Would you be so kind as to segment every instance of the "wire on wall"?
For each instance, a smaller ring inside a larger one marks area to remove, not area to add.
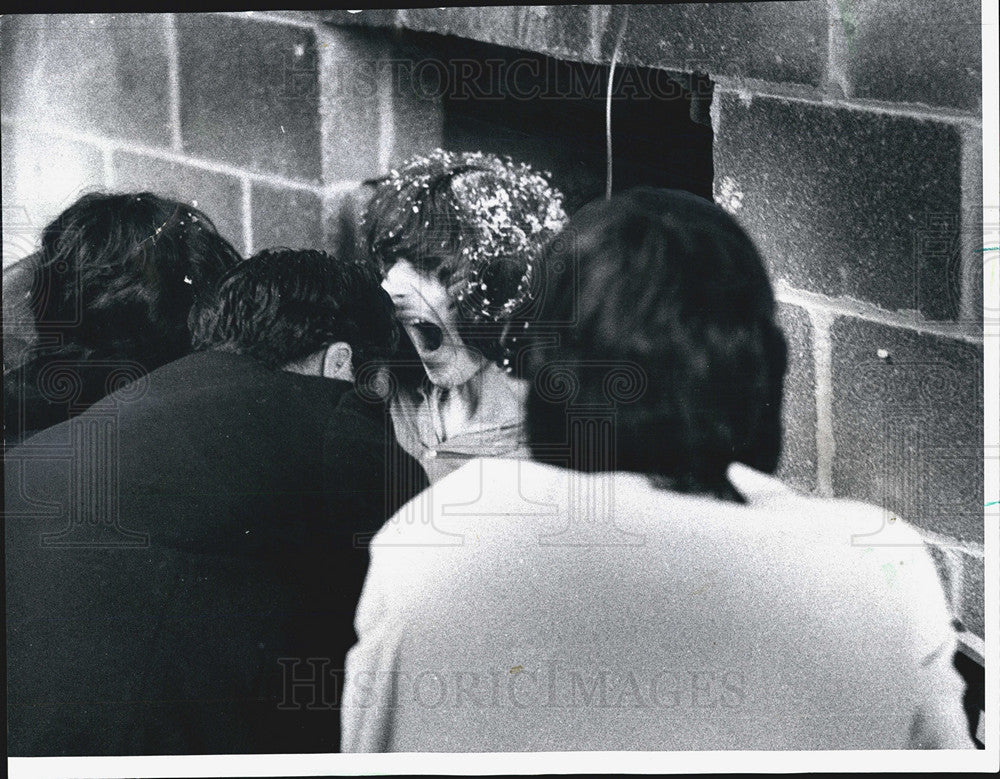
[[[629,13],[629,8],[625,5],[624,14],[617,36],[610,64],[608,79],[608,86],[606,104],[606,186],[605,200],[610,199],[612,192],[613,168],[613,158],[611,116],[613,85],[614,76],[621,46],[627,26]]]

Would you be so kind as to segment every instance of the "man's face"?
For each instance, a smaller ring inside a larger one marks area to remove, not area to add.
[[[398,260],[387,272],[382,286],[389,294],[396,308],[396,315],[415,346],[430,380],[440,387],[451,387],[463,383],[482,366],[484,359],[481,354],[465,345],[458,334],[457,325],[458,320],[455,304],[442,281],[433,274],[419,270],[408,260]]]

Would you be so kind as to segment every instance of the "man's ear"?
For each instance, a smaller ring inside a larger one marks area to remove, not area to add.
[[[322,370],[322,375],[327,378],[353,381],[354,377],[352,365],[352,348],[347,342],[336,342],[329,345],[323,353]]]

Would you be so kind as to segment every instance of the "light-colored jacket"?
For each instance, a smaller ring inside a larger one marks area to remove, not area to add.
[[[471,461],[413,500],[382,528],[372,544],[372,561],[355,621],[359,640],[348,655],[341,748],[349,752],[416,751],[646,750],[971,748],[961,704],[963,682],[951,665],[955,636],[937,573],[917,531],[889,512],[862,503],[802,497],[771,478],[739,465],[730,468],[730,479],[748,501],[744,504],[656,489],[643,475],[623,473],[584,474],[527,461],[481,459]]]

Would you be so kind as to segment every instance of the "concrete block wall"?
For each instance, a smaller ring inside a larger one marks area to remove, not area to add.
[[[42,226],[85,191],[147,189],[198,204],[240,251],[247,253],[271,245],[314,247],[329,244],[344,193],[364,171],[329,162],[329,135],[348,118],[325,115],[320,86],[320,60],[338,41],[336,34],[316,22],[241,14],[6,15],[0,22],[0,106],[2,110],[4,267],[28,252]]]
[[[983,635],[982,260],[980,5],[972,0],[816,0],[787,2],[620,6],[564,6],[110,16],[5,17],[0,24],[2,62],[4,263],[25,252],[26,239],[84,188],[148,188],[195,199],[244,252],[270,245],[330,246],[342,228],[338,213],[351,199],[357,182],[441,141],[445,119],[435,87],[419,88],[434,72],[413,73],[407,35],[455,36],[587,63],[608,63],[627,12],[620,62],[676,72],[707,73],[715,83],[712,111],[716,200],[734,212],[758,243],[774,279],[792,359],[787,383],[784,477],[806,492],[875,502],[918,526],[932,545],[968,647],[981,656]]]

